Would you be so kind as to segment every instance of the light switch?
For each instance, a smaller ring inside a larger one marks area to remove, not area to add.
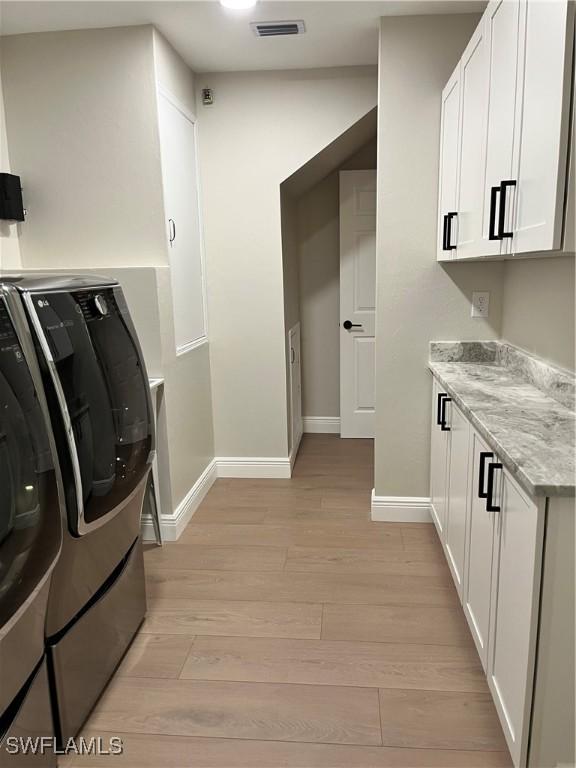
[[[471,317],[476,318],[487,318],[489,315],[489,307],[490,293],[487,291],[474,291],[472,294],[472,300]]]

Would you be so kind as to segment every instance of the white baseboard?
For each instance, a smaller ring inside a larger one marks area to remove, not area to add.
[[[252,478],[275,479],[289,479],[291,476],[291,457],[276,458],[240,457],[216,457],[217,476],[223,478]]]
[[[373,521],[388,522],[413,522],[432,523],[430,497],[408,497],[376,496],[373,488],[371,503],[371,518]]]
[[[309,416],[307,417],[303,417],[303,429],[305,433],[327,433],[340,434],[340,417],[325,417]]]
[[[178,539],[218,476],[216,460],[212,460],[186,495],[176,508],[172,514],[162,514],[161,519],[162,536],[164,541],[174,541]],[[143,519],[141,528],[143,541],[155,541],[155,535],[152,521],[149,517]]]

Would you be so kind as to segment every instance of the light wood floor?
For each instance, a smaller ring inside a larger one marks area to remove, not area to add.
[[[340,440],[337,436],[313,435],[304,437],[292,480],[218,480],[179,541],[161,549],[148,546],[145,554],[149,607],[146,623],[88,723],[85,735],[122,736],[125,753],[120,757],[76,759],[66,765],[135,768],[411,768],[491,768],[511,765],[491,697],[433,526],[371,523],[370,498],[373,474],[373,446],[370,440]]]

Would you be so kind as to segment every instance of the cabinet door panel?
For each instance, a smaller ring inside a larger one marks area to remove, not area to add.
[[[498,515],[497,545],[494,552],[491,610],[491,631],[488,666],[488,680],[515,766],[525,764],[531,705],[542,549],[543,512],[524,494],[508,474],[504,471],[500,498],[501,511]]]
[[[491,451],[473,429],[472,432],[470,454],[470,505],[466,539],[467,552],[463,596],[463,606],[483,667],[487,669],[492,575],[492,560],[494,540],[495,513],[486,512],[486,500],[479,496],[480,454]]]
[[[524,65],[519,75],[517,90],[517,106],[515,140],[515,160],[517,187],[514,233],[511,249],[514,253],[558,249],[561,245],[565,185],[573,30],[574,25],[573,10],[565,0],[532,0],[520,2],[523,49],[521,54]]]
[[[438,394],[442,391],[434,378],[433,380],[431,442],[430,492],[433,518],[440,539],[444,541],[444,532],[446,511],[448,436],[450,432],[442,431],[437,421]]]
[[[438,260],[448,260],[452,258],[455,251],[445,250],[443,241],[445,216],[450,212],[457,212],[458,150],[460,98],[459,66],[448,82],[442,95],[440,159],[440,176],[438,222],[438,239],[437,246]],[[452,232],[451,243],[456,244],[456,236],[457,216],[452,226]]]
[[[482,227],[486,132],[486,124],[488,89],[488,72],[487,61],[486,26],[483,20],[476,30],[462,57],[460,65],[461,100],[461,122],[459,160],[458,217],[458,259],[482,255],[483,244]]]
[[[450,402],[450,442],[448,468],[448,496],[445,541],[448,560],[458,593],[462,598],[462,592],[465,556],[465,535],[468,501],[468,478],[470,425],[468,421],[454,404]]]
[[[489,4],[486,14],[489,73],[489,99],[487,119],[486,170],[484,186],[483,215],[483,254],[488,255],[496,255],[507,252],[508,240],[489,240],[491,193],[492,188],[511,178],[513,166],[513,149],[515,110],[515,96],[517,76],[520,10],[518,1],[497,0]],[[509,214],[512,204],[512,195],[509,191],[505,202],[499,197],[498,205],[505,205]]]

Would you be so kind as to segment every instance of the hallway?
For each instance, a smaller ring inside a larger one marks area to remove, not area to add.
[[[94,765],[139,768],[278,768],[460,767],[505,767],[511,765],[492,700],[433,526],[374,523],[370,522],[373,452],[371,440],[341,440],[335,435],[305,435],[291,480],[217,480],[179,541],[145,551],[149,613],[137,639],[91,717],[84,735],[123,737],[125,754],[117,757],[75,758],[65,765]]]

